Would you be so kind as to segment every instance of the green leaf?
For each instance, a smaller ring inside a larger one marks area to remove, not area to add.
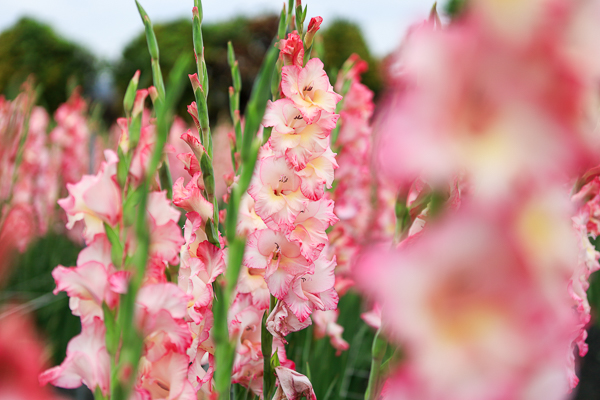
[[[106,342],[107,350],[111,356],[115,356],[118,347],[120,336],[119,332],[117,328],[114,313],[110,309],[104,301],[102,304],[105,325],[106,329]]]
[[[271,367],[273,370],[281,365],[278,355],[278,353],[276,350],[271,357],[270,361]]]

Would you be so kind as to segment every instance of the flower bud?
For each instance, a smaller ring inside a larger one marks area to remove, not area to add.
[[[196,93],[197,90],[201,88],[201,85],[199,81],[197,73],[192,74],[188,75],[192,85],[194,93]]]
[[[307,49],[311,47],[312,46],[315,33],[320,29],[320,26],[323,20],[323,18],[319,16],[311,18],[311,19],[309,23],[305,37],[305,45]]]
[[[141,89],[136,92],[136,96],[134,101],[132,115],[134,118],[141,114],[143,112],[145,100],[149,93],[147,89]]]
[[[148,92],[150,96],[153,103],[155,103],[159,96],[159,94],[157,89],[155,86],[151,86],[148,88]]]

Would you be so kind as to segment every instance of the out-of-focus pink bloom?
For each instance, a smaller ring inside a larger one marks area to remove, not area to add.
[[[3,367],[0,373],[0,398],[10,400],[58,400],[59,398],[47,387],[40,386],[37,378],[43,369],[44,351],[41,343],[36,336],[34,327],[29,317],[19,314],[16,309],[2,308],[2,322],[0,326],[0,363]]]
[[[316,400],[316,396],[313,389],[312,385],[307,377],[295,371],[285,367],[281,366],[275,368],[275,373],[278,379],[279,385],[275,394],[272,400],[298,400],[305,397],[309,400]]]
[[[533,244],[522,243],[520,214],[511,220],[504,215],[486,216],[471,209],[465,209],[408,244],[393,252],[374,251],[361,260],[355,280],[382,306],[383,328],[393,340],[403,344],[409,367],[418,377],[422,385],[416,388],[412,398],[423,399],[446,398],[450,399],[517,398],[529,393],[545,394],[531,398],[563,399],[568,387],[565,373],[566,355],[575,325],[566,288],[568,279],[563,270],[538,264],[539,258],[527,248]],[[402,398],[396,390],[387,394],[389,399]],[[536,238],[529,238],[535,244]]]
[[[104,395],[108,395],[109,391],[110,360],[105,341],[105,327],[103,321],[99,318],[95,317],[90,323],[82,325],[82,333],[70,340],[67,349],[67,355],[62,364],[45,371],[39,376],[39,380],[42,385],[49,383],[59,387],[73,389],[85,384],[93,393],[98,387]]]
[[[365,323],[374,329],[379,330],[381,326],[381,307],[376,303],[370,311],[361,314],[361,317]]]
[[[538,22],[532,28],[537,32],[515,43],[490,27],[487,17],[475,11],[462,21],[442,30],[422,29],[412,35],[402,49],[396,66],[399,89],[393,95],[383,116],[377,161],[382,167],[382,172],[404,184],[409,183],[419,176],[423,177],[435,187],[450,180],[454,175],[466,172],[473,184],[475,195],[490,199],[511,193],[514,188],[535,180],[556,180],[565,173],[572,174],[589,167],[600,151],[600,142],[590,131],[589,124],[582,123],[582,113],[590,97],[585,85],[588,78],[578,64],[589,61],[580,51],[570,34],[569,24],[574,22],[574,7],[558,0],[556,10],[552,12],[548,1],[541,0],[526,3],[546,3],[536,18]],[[522,12],[520,3],[514,7]]]
[[[31,206],[27,204],[16,204],[8,210],[3,222],[2,226],[0,226],[0,284],[7,273],[15,251],[23,252],[31,241],[36,235],[35,212]]]
[[[70,183],[75,183],[80,180],[83,175],[87,173],[90,167],[90,140],[91,133],[88,127],[87,119],[85,113],[87,105],[83,98],[79,94],[80,90],[75,89],[67,102],[59,106],[54,115],[56,126],[50,133],[50,140],[52,144],[60,149],[60,177],[63,184]]]
[[[180,139],[182,134],[184,134],[188,127],[181,117],[176,116],[174,119],[169,132],[168,142],[165,146],[165,152],[168,156],[169,168],[173,181],[177,181],[181,177],[187,180],[188,174],[180,161],[179,161],[178,156],[183,153],[189,151],[189,147]]]
[[[315,338],[320,339],[327,335],[330,339],[332,346],[337,350],[336,355],[340,355],[342,351],[348,350],[349,345],[342,337],[344,329],[341,325],[337,324],[339,312],[338,310],[326,310],[328,311],[315,310],[311,317],[314,322],[314,332]]]
[[[283,67],[281,87],[285,96],[294,102],[302,114],[307,123],[311,123],[318,118],[322,110],[326,111],[330,113],[334,113],[337,102],[342,98],[339,94],[335,93],[323,68],[323,63],[317,58],[310,59],[304,68],[293,65]]]
[[[97,233],[104,233],[103,223],[105,222],[112,226],[116,225],[121,216],[121,193],[116,181],[116,170],[118,159],[113,151],[105,151],[106,162],[102,163],[100,170],[95,176],[85,175],[77,184],[66,184],[70,195],[57,203],[66,211],[68,219],[67,228],[71,229],[77,221],[83,220],[85,224],[85,237],[87,242],[91,241]]]
[[[134,180],[134,182],[137,186],[144,178],[147,170],[154,150],[154,146],[156,139],[156,127],[153,125],[146,125],[141,128],[140,137],[139,141],[133,155],[130,167],[130,175]]]
[[[287,39],[281,39],[278,45],[280,52],[279,56],[282,61],[283,59],[283,65],[287,66],[291,65],[301,67],[303,66],[304,50],[304,45],[297,31],[294,31],[288,34]]]

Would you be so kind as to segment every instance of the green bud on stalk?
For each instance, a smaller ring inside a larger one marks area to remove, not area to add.
[[[126,115],[129,115],[131,113],[136,93],[138,85],[140,74],[140,70],[137,70],[127,86],[126,92],[124,97],[123,104],[124,110]]]

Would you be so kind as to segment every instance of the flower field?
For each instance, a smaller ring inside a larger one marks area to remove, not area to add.
[[[369,63],[353,53],[337,71],[326,68],[320,17],[310,14],[310,4],[289,0],[282,8],[277,29],[256,75],[247,103],[243,97],[242,60],[231,41],[226,49],[230,86],[227,94],[212,91],[202,3],[195,0],[191,12],[193,45],[163,74],[161,52],[151,18],[136,0],[150,58],[151,86],[141,87],[140,70],[133,74],[122,99],[122,115],[103,129],[89,100],[76,88],[52,115],[38,103],[40,88],[32,76],[14,99],[0,98],[0,399],[192,400],[301,400],[543,400],[593,399],[597,371],[584,365],[597,354],[590,333],[594,332],[600,298],[598,239],[600,227],[600,0],[451,1],[441,13],[434,4],[426,21],[415,21],[393,54],[382,65],[385,89],[377,96],[363,81]],[[225,119],[211,117],[211,98],[221,96],[230,100]],[[194,97],[183,120],[178,105],[186,87],[192,87]]]

